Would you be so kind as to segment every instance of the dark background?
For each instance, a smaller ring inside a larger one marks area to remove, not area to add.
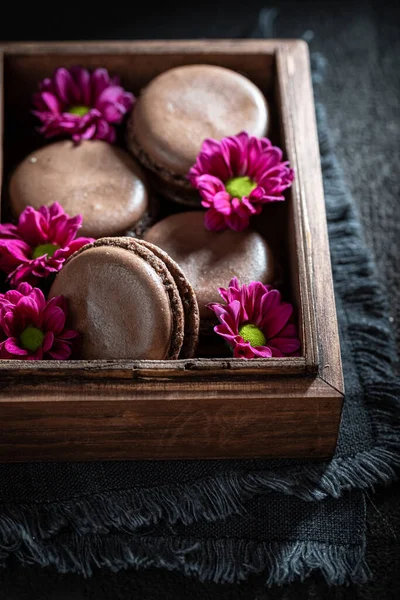
[[[260,37],[259,18],[273,37],[301,37],[309,42],[310,50],[322,53],[326,60],[325,79],[319,90],[319,97],[325,105],[346,181],[356,200],[368,243],[375,255],[380,280],[387,290],[394,328],[400,343],[400,271],[398,266],[400,230],[399,130],[400,64],[399,6],[394,2],[381,1],[325,2],[278,1],[271,3],[262,0],[177,2],[111,3],[86,5],[33,3],[22,7],[9,1],[1,8],[7,11],[0,20],[0,40],[137,39]],[[318,599],[397,598],[400,592],[400,485],[368,495],[368,538],[367,554],[375,579],[365,587],[329,588],[317,575],[306,582],[266,591],[261,576],[239,586],[203,584],[176,574],[153,570],[140,572],[130,571],[114,574],[101,570],[89,581],[73,575],[62,576],[49,569],[24,568],[12,563],[0,573],[0,600],[106,600],[144,599],[237,599],[260,600],[265,598]]]

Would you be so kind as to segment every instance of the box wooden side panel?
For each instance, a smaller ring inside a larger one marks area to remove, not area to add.
[[[322,380],[301,377],[291,380],[291,386],[285,378],[271,378],[267,389],[261,381],[236,385],[199,383],[195,384],[137,384],[134,388],[126,383],[82,384],[74,382],[49,384],[46,389],[38,389],[29,382],[13,385],[11,390],[4,386],[0,393],[0,461],[120,459],[224,458],[264,456],[277,457],[325,457],[333,454],[339,422],[341,396]]]
[[[285,358],[271,358],[254,361],[245,361],[233,358],[217,359],[199,358],[179,360],[139,360],[135,361],[125,360],[113,361],[109,360],[43,361],[37,362],[8,360],[4,359],[0,361],[0,381],[18,381],[23,377],[29,377],[33,384],[38,380],[65,379],[78,378],[82,380],[107,379],[115,379],[136,380],[151,379],[163,381],[172,376],[180,380],[196,380],[217,378],[221,380],[226,380],[232,378],[255,378],[268,377],[272,375],[297,375],[305,373],[305,357],[287,357]]]
[[[299,267],[300,279],[307,282],[301,286],[303,321],[306,325],[305,335],[306,343],[306,364],[317,366],[319,375],[336,390],[343,394],[344,389],[337,318],[334,294],[321,167],[310,67],[308,47],[305,42],[298,41],[288,45],[283,45],[277,53],[277,69],[282,101],[282,112],[286,122],[285,133],[288,137],[287,142],[288,153],[294,163],[299,175],[294,183],[294,192],[299,199],[297,207],[300,213],[295,220],[296,230],[296,248],[299,253]]]

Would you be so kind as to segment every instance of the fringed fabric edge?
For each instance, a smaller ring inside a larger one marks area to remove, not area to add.
[[[313,571],[320,571],[329,585],[358,584],[365,583],[370,578],[370,571],[364,559],[364,551],[358,546],[340,546],[311,542],[272,543],[226,539],[199,540],[193,539],[131,536],[124,534],[103,536],[99,535],[83,536],[72,534],[57,536],[51,540],[39,543],[33,539],[27,539],[14,555],[24,564],[36,564],[42,566],[55,566],[60,573],[75,573],[88,577],[93,575],[96,569],[107,568],[115,572],[129,568],[139,569],[157,567],[195,577],[202,581],[209,581],[217,583],[236,583],[246,580],[249,576],[264,573],[268,586],[285,584],[306,579]],[[0,553],[0,561],[6,558],[5,554]]]

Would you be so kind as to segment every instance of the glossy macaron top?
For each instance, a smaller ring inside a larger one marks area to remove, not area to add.
[[[251,135],[261,137],[266,134],[268,126],[268,110],[265,98],[259,88],[243,75],[222,67],[210,65],[186,65],[168,70],[152,80],[142,92],[131,115],[128,125],[128,144],[135,153],[135,148],[139,147],[157,167],[177,175],[185,175],[194,163],[203,141],[207,138],[221,139],[244,130]]]
[[[212,317],[211,312],[205,306],[210,302],[220,302],[219,287],[226,287],[232,277],[237,276],[242,283],[247,283],[251,281],[260,281],[264,283],[271,283],[274,278],[274,260],[268,244],[260,234],[251,230],[240,232],[229,230],[221,232],[211,232],[204,228],[204,212],[196,211],[171,215],[150,228],[145,235],[146,240],[158,246],[168,253],[181,268],[190,282],[196,294],[201,318],[206,319]]]
[[[181,299],[173,278],[165,264],[149,250],[130,238],[105,238],[86,246],[75,254],[58,274],[50,291],[50,297],[61,295],[67,298],[69,309],[69,326],[78,331],[82,337],[81,359],[150,359],[159,360],[178,357],[183,342],[184,328],[184,314]]]
[[[72,216],[82,214],[84,221],[79,235],[94,237],[114,236],[125,232],[141,219],[148,209],[149,198],[144,175],[141,169],[128,153],[114,145],[98,140],[90,140],[76,144],[71,141],[61,141],[47,145],[33,152],[22,161],[12,174],[9,187],[9,196],[11,208],[14,214],[18,215],[28,206],[32,206],[36,209],[43,205],[49,205],[56,201],[60,203],[66,212]]]

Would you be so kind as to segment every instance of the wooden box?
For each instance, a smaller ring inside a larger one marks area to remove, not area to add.
[[[30,134],[33,125],[30,109],[31,96],[39,81],[53,72],[56,67],[78,64],[91,68],[102,65],[121,77],[124,86],[135,93],[160,72],[182,64],[207,63],[225,66],[245,74],[263,90],[271,106],[276,127],[272,134],[273,140],[282,146],[297,175],[286,203],[279,203],[264,218],[274,222],[279,233],[278,245],[285,270],[285,289],[296,308],[303,354],[295,358],[245,360],[224,358],[169,361],[81,361],[59,362],[0,361],[0,461],[265,457],[328,457],[334,452],[343,402],[343,381],[331,270],[308,50],[305,42],[292,40],[210,40],[73,43],[29,43],[7,44],[3,47],[2,63],[3,145],[4,182],[17,161],[40,142]],[[4,184],[2,218],[7,215]]]

